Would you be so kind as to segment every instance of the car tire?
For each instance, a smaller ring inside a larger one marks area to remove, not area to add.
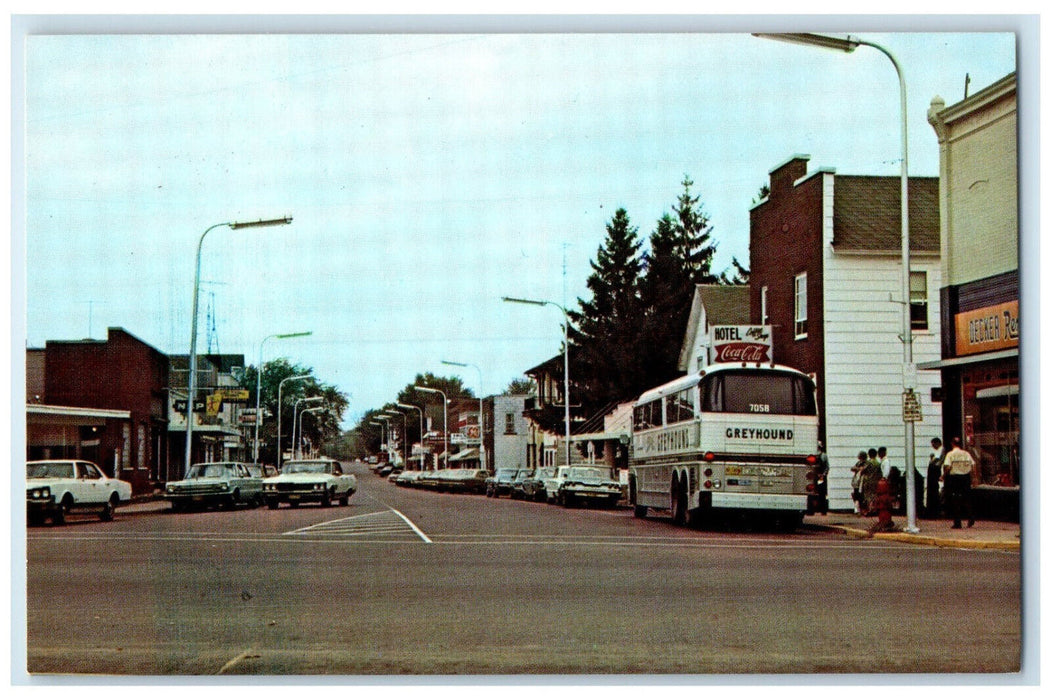
[[[351,492],[348,490],[345,494],[338,499],[338,502],[341,507],[344,507],[348,505]]]
[[[334,489],[332,490],[326,490],[321,500],[321,507],[328,508],[332,506],[332,502]]]
[[[66,521],[66,517],[74,503],[72,496],[68,494],[66,494],[63,499],[54,511],[53,511],[51,519],[53,525],[64,525]]]
[[[113,494],[100,511],[99,516],[100,521],[108,522],[113,520],[115,508],[119,498],[116,494]]]
[[[279,508],[279,501],[275,500],[267,500],[266,506],[271,510],[275,510]]]

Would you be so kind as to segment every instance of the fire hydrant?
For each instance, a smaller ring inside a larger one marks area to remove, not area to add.
[[[895,526],[892,520],[891,513],[893,505],[893,501],[888,480],[884,478],[879,480],[877,484],[876,494],[871,507],[876,511],[877,519],[869,528],[870,533],[895,531]]]

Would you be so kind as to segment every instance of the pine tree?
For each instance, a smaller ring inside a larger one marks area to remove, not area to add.
[[[664,214],[650,238],[650,250],[644,258],[645,274],[641,287],[644,318],[639,352],[645,359],[643,370],[648,387],[660,385],[679,375],[678,361],[696,285],[718,283],[721,279],[710,271],[716,247],[712,240],[708,217],[699,206],[699,196],[692,196],[690,189],[693,183],[687,175],[682,182],[683,189],[673,210],[676,215]]]
[[[641,266],[640,251],[642,244],[625,210],[620,207],[606,227],[607,237],[591,262],[592,272],[586,284],[592,295],[589,300],[577,299],[581,311],[571,311],[570,344],[574,359],[573,376],[577,396],[589,414],[616,400],[625,398],[625,391],[632,392],[632,379],[637,373],[638,358],[634,350],[641,326],[640,302],[638,289]]]

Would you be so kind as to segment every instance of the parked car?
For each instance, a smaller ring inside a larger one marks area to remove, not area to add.
[[[526,499],[525,483],[531,476],[534,470],[526,469],[519,469],[511,481],[510,494],[511,499]]]
[[[510,495],[513,482],[519,471],[517,468],[498,468],[492,477],[487,478],[485,492],[487,497],[499,497],[502,495]]]
[[[276,467],[272,465],[256,464],[247,464],[249,471],[253,476],[256,476],[262,478],[267,478],[278,475],[280,473]]]
[[[542,501],[546,500],[547,494],[545,486],[545,480],[549,479],[553,479],[556,474],[557,467],[542,467],[534,470],[520,482],[524,498],[535,501]]]
[[[405,487],[416,486],[418,479],[425,473],[417,470],[405,470],[400,473],[394,481],[396,485]]]
[[[473,493],[480,494],[485,492],[487,480],[491,474],[486,470],[465,468],[445,470],[440,479],[439,489],[456,493]]]
[[[131,486],[129,482],[107,476],[94,463],[81,460],[42,460],[27,462],[27,520],[32,524],[40,524],[49,517],[54,525],[64,524],[68,513],[79,511],[97,512],[100,519],[104,521],[112,520],[116,506],[131,500]]]
[[[345,506],[356,490],[357,480],[353,474],[345,473],[338,461],[326,458],[291,460],[284,463],[281,475],[263,480],[263,495],[268,507],[276,510],[283,501],[296,508],[301,502],[317,502],[324,507],[331,506],[334,500]]]
[[[420,475],[413,483],[414,486],[431,489],[438,489],[442,480],[442,475],[445,470],[425,470]]]
[[[255,507],[262,503],[262,476],[252,474],[248,465],[238,462],[215,462],[192,464],[183,480],[167,482],[163,496],[170,503],[173,511],[181,511],[194,507],[220,506],[230,508],[243,504]]]
[[[392,483],[396,482],[397,478],[403,473],[403,469],[401,467],[397,467],[393,469],[387,476],[388,481]]]
[[[572,467],[564,465],[552,468],[556,470],[550,475],[543,476],[543,484],[547,503],[552,504],[557,502],[559,489],[564,480],[566,472]]]
[[[593,466],[572,466],[562,474],[562,481],[557,492],[559,503],[564,506],[572,506],[578,503],[599,503],[610,506],[614,505],[621,499],[622,491],[619,481],[613,479],[608,468]]]

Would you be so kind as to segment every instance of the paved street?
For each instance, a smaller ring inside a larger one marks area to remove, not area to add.
[[[735,529],[710,533],[679,528],[662,518],[636,520],[628,509],[590,510],[399,488],[355,465],[360,488],[348,507],[246,510],[175,514],[161,508],[126,508],[109,524],[86,517],[61,528],[39,527],[28,529],[28,658],[30,673],[159,674],[675,674],[931,672],[1009,672],[1018,669],[1020,648],[1020,568],[1018,552],[940,548],[805,529],[793,534]]]

